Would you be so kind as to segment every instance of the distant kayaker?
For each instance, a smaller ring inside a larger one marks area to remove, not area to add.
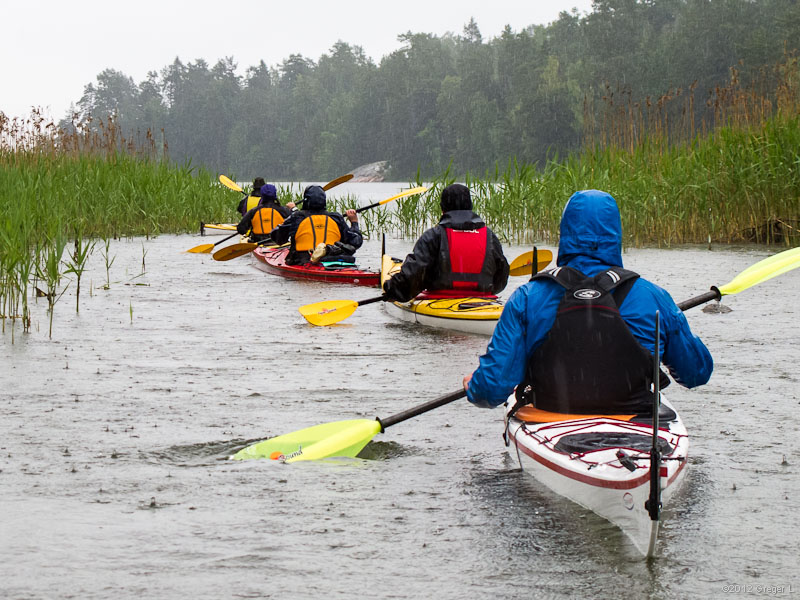
[[[285,206],[280,205],[277,196],[277,188],[271,184],[264,184],[259,191],[260,196],[257,206],[246,212],[237,226],[237,232],[244,236],[250,231],[250,239],[254,242],[260,242],[270,239],[270,231],[284,222],[286,218],[290,215],[295,204],[290,202]]]
[[[485,354],[480,357],[478,370],[463,379],[470,402],[481,407],[494,407],[504,403],[516,387],[518,404],[531,403],[545,411],[579,414],[651,413],[655,314],[659,310],[661,321],[659,343],[662,363],[677,382],[689,388],[707,383],[713,368],[712,357],[703,342],[692,333],[684,315],[666,291],[622,267],[622,230],[619,211],[614,197],[602,191],[588,190],[574,193],[564,209],[561,221],[557,268],[539,274],[514,292],[505,307]],[[662,386],[670,382],[662,371]]]
[[[237,207],[238,212],[243,215],[257,206],[260,199],[261,194],[260,190],[266,183],[262,177],[255,177],[250,193],[246,196],[242,198]]]
[[[342,256],[352,256],[364,242],[359,228],[357,215],[354,209],[347,210],[345,215],[350,224],[346,223],[344,217],[337,212],[326,211],[326,193],[320,185],[311,185],[304,190],[301,210],[295,211],[281,224],[272,230],[270,235],[275,243],[282,244],[291,240],[290,250],[285,263],[295,265],[308,263],[312,257],[311,253],[317,249],[314,259],[318,259],[326,253]]]
[[[431,292],[454,291],[466,294],[475,293],[497,294],[505,288],[509,274],[509,266],[497,237],[473,211],[470,190],[460,183],[443,188],[440,199],[442,217],[437,225],[425,231],[417,241],[411,253],[405,258],[401,270],[384,283],[384,291],[390,299],[402,302],[410,300],[424,290]]]

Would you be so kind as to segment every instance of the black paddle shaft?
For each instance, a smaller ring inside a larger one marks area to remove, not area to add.
[[[379,296],[359,301],[357,303],[358,306],[362,306],[373,303],[383,301],[387,301],[388,297],[384,293],[384,295]]]
[[[652,521],[659,521],[661,506],[660,481],[661,455],[658,442],[660,399],[660,313],[656,310],[655,317],[655,334],[654,338],[655,346],[654,357],[653,388],[652,447],[650,453],[650,487],[649,498],[645,503],[645,507]]]
[[[721,300],[722,295],[718,288],[714,286],[712,286],[710,291],[680,303],[676,305],[683,311],[714,300]]]
[[[384,419],[375,418],[380,423],[382,432],[388,427],[409,419],[454,401],[462,398],[466,396],[466,391],[462,389],[439,397],[420,405]]]
[[[238,231],[235,231],[234,233],[213,244],[214,247],[221,243],[226,241],[238,235]]]

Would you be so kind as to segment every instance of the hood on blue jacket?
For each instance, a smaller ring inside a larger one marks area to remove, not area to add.
[[[558,266],[570,265],[582,270],[579,265],[597,263],[622,267],[621,247],[622,243],[622,230],[619,210],[616,201],[610,194],[597,190],[583,190],[573,194],[566,205],[561,218],[559,247],[557,261]]]
[[[304,190],[303,197],[303,209],[312,212],[323,212],[326,208],[326,195],[324,189],[318,185],[311,185]]]

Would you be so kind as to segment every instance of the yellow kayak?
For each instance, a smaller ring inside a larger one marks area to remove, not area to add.
[[[489,294],[460,295],[456,292],[441,292],[432,294],[424,292],[408,302],[385,302],[384,306],[388,313],[401,320],[428,326],[475,334],[492,335],[504,306],[497,296]],[[381,273],[381,284],[401,269],[402,261],[384,254],[382,258]]]
[[[205,223],[201,222],[200,227],[200,235],[216,235],[229,234],[236,230],[236,224],[228,223]]]

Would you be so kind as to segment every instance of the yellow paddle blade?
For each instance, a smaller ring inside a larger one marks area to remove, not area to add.
[[[358,302],[350,300],[333,300],[331,301],[324,301],[302,306],[298,309],[301,315],[310,323],[317,326],[325,326],[334,324],[343,320],[350,316],[355,311],[358,306]]]
[[[208,244],[203,244],[192,248],[186,251],[192,253],[210,253],[214,246],[213,242]]]
[[[420,187],[413,188],[400,193],[394,196],[379,202],[378,204],[382,205],[400,198],[425,192],[429,188],[420,186]]]
[[[323,459],[329,457],[355,457],[363,448],[381,429],[380,423],[376,420],[359,419],[355,420],[340,421],[318,425],[258,442],[239,451],[232,458],[236,460],[263,458],[292,462]]]
[[[243,189],[229,178],[224,175],[220,175],[219,180],[222,184],[230,189],[243,193]]]
[[[236,243],[219,250],[212,255],[214,260],[219,261],[226,261],[248,254],[260,245],[256,243]]]
[[[323,186],[323,190],[327,191],[335,187],[350,180],[355,176],[352,174],[346,174],[335,179],[329,182]]]
[[[770,279],[795,268],[800,267],[800,248],[794,248],[769,257],[753,265],[736,276],[732,281],[718,289],[721,295],[735,294],[752,286]]]
[[[515,258],[510,265],[509,275],[513,276],[532,276],[533,251],[529,251]],[[551,250],[537,250],[537,272],[546,267],[552,260],[553,256]]]

